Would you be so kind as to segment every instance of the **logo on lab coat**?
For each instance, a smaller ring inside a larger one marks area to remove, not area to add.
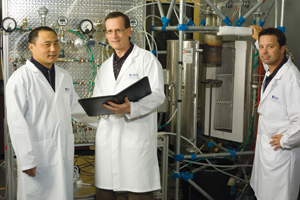
[[[65,88],[65,92],[69,93],[70,92],[70,88]]]
[[[272,99],[278,101],[279,99],[279,97],[277,97],[273,95],[272,94]]]
[[[138,77],[138,74],[129,74],[129,77]]]

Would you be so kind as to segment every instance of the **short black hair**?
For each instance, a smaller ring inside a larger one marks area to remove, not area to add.
[[[277,37],[277,41],[279,44],[281,49],[282,46],[286,46],[286,38],[283,32],[280,30],[276,28],[268,28],[263,30],[259,33],[258,37],[258,41],[259,40],[261,36],[266,35],[273,35]]]
[[[116,12],[112,12],[107,15],[105,19],[105,22],[109,19],[115,18],[122,17],[122,18],[124,22],[124,26],[126,29],[130,27],[130,20],[128,16],[121,12],[115,11]],[[106,27],[105,28],[106,30]]]
[[[51,28],[47,26],[41,26],[39,27],[38,27],[32,30],[29,34],[29,43],[35,44],[36,40],[37,37],[38,39],[38,33],[41,31],[50,31],[54,33],[55,33],[56,37],[57,35],[57,33]]]

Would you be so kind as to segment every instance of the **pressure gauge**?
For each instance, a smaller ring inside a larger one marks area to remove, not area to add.
[[[7,32],[11,32],[15,30],[17,26],[17,23],[16,22],[13,18],[7,17],[3,19],[2,22],[2,26],[3,30]]]
[[[85,19],[81,21],[80,26],[80,30],[85,34],[86,34],[90,33],[93,29],[93,24],[90,20],[86,19]]]
[[[59,26],[66,26],[68,23],[68,19],[66,17],[62,16],[60,16],[59,18],[58,16],[57,22]]]
[[[137,28],[138,25],[138,21],[135,19],[130,19],[130,25],[133,29]]]

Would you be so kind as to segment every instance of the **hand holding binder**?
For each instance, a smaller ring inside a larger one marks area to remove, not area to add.
[[[97,116],[104,115],[115,114],[113,111],[103,107],[103,104],[108,104],[106,103],[111,102],[117,104],[122,104],[125,102],[124,100],[126,96],[130,102],[135,102],[152,93],[148,78],[147,76],[146,76],[134,83],[117,94],[115,95],[104,96],[96,97],[81,99],[78,100],[81,105],[89,117],[90,116]]]
[[[128,97],[125,97],[124,102],[123,104],[116,104],[112,102],[108,102],[107,104],[102,104],[104,108],[108,108],[107,109],[112,111],[116,114],[129,114],[130,112],[130,100],[129,102]]]

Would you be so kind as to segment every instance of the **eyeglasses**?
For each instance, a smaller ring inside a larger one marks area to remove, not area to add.
[[[112,35],[114,31],[116,34],[121,34],[123,31],[127,29],[128,28],[126,28],[122,30],[116,29],[118,30],[113,30],[105,31],[107,35]]]

